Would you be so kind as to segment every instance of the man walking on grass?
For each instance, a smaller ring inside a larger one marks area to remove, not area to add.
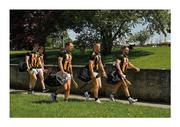
[[[27,70],[30,76],[29,89],[29,91],[28,92],[33,94],[34,93],[34,89],[36,81],[37,81],[37,77],[39,77],[41,85],[42,85],[42,90],[43,88],[42,92],[44,93],[48,91],[48,89],[46,89],[44,81],[44,64],[42,54],[41,54],[37,51],[39,50],[39,46],[38,44],[34,44],[33,49],[32,51],[26,54],[26,58],[25,59],[27,67]]]
[[[63,92],[64,90],[64,101],[66,101],[67,103],[70,94],[71,84],[71,79],[73,74],[72,67],[72,56],[71,52],[73,48],[74,47],[72,42],[67,42],[65,46],[65,49],[64,50],[60,52],[60,54],[58,58],[58,66],[60,70],[57,74],[58,75],[60,80],[64,82],[60,85],[63,85],[64,87]],[[59,92],[61,88],[60,88],[56,90],[56,92],[51,94],[51,97],[52,101],[56,101],[57,97],[57,95]]]
[[[100,75],[100,71],[101,71],[103,76],[106,77],[107,77],[106,73],[103,66],[101,59],[100,48],[101,50],[101,44],[99,43],[95,43],[93,46],[93,52],[90,57],[89,59],[88,66],[90,74],[90,75],[92,82],[92,89],[88,92],[87,90],[84,94],[86,98],[86,100],[88,100],[90,96],[90,93],[93,92],[95,100],[95,102],[100,103],[101,103],[100,99],[98,97],[100,88],[102,87],[101,79]]]
[[[119,87],[123,87],[125,95],[127,98],[130,104],[137,102],[137,99],[133,99],[130,94],[129,92],[128,85],[126,77],[126,72],[128,68],[130,68],[135,69],[138,73],[140,70],[140,69],[136,67],[131,63],[130,63],[128,58],[129,50],[128,46],[124,46],[123,48],[122,46],[122,54],[120,54],[120,56],[116,59],[115,64],[116,72],[115,72],[118,77],[119,77],[119,81],[117,81],[117,83],[113,86],[112,91],[112,93],[110,95],[110,99],[113,101],[115,101],[114,97],[119,89],[121,88]]]

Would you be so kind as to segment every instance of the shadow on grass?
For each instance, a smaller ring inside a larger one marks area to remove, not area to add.
[[[140,50],[134,50],[130,51],[129,55],[130,59],[133,59],[139,57],[146,56],[154,54],[153,52]]]
[[[84,100],[83,99],[73,98],[69,98],[68,102],[84,102]]]
[[[37,104],[48,104],[61,103],[75,102],[83,102],[85,101],[77,98],[71,98],[67,101],[69,102],[66,102],[61,99],[54,102],[53,102],[50,100],[44,100],[32,101],[32,103]]]
[[[37,100],[39,101],[34,101],[31,103],[40,104],[51,104],[59,102],[57,101],[58,102],[53,102],[50,100]]]
[[[145,51],[142,49],[143,50],[137,49],[139,50],[133,49],[135,50],[130,50],[129,54],[129,58],[132,59],[138,58],[141,57],[151,55],[155,53],[149,51]],[[109,55],[102,55],[102,59],[104,63],[105,61],[105,63],[108,62],[114,62],[121,53],[119,50],[116,50],[112,51],[113,52]]]
[[[75,65],[86,65],[88,63],[88,59],[92,51],[88,51],[85,53],[80,52],[79,50],[76,50],[72,52],[73,56],[73,61],[71,62]],[[57,64],[57,59],[59,55],[60,50],[56,49],[57,50],[47,50],[44,57],[45,59],[45,64]],[[141,49],[136,49],[130,50],[129,57],[131,59],[137,58],[139,57],[146,56],[154,54],[155,53],[148,51],[144,51],[146,50],[139,48]],[[121,52],[120,51],[116,49],[117,50],[113,50],[111,54],[107,55],[103,55],[102,53],[102,58],[103,62],[114,62],[118,55],[120,55]],[[24,60],[25,54],[14,54],[10,56],[10,62],[13,63],[19,63],[19,62]]]

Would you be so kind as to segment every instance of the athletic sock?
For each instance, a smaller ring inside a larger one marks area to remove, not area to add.
[[[57,96],[58,93],[55,92],[54,94]]]
[[[127,99],[131,98],[131,96],[128,96]]]
[[[34,88],[32,88],[28,90],[33,91],[34,91]]]
[[[88,91],[88,94],[91,95],[91,91]]]

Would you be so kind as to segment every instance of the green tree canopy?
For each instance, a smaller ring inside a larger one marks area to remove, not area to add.
[[[91,45],[94,41],[98,41],[102,42],[103,54],[110,54],[113,46],[116,40],[126,37],[132,34],[132,28],[136,26],[136,24],[141,24],[146,25],[146,29],[150,31],[151,34],[156,31],[158,33],[162,33],[166,35],[170,30],[170,10],[55,10],[24,10],[10,10],[10,36],[11,48],[21,48],[36,42],[41,43],[43,46],[46,42],[46,38],[51,34],[61,30],[64,31],[68,29],[72,29],[79,34],[77,44],[84,46]]]

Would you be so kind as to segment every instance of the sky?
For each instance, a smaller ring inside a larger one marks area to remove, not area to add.
[[[156,33],[145,43],[153,43],[151,42],[156,43],[158,43],[164,41],[164,36],[165,35],[161,34],[160,35]],[[70,38],[74,41],[78,35],[77,33],[76,33],[72,30],[68,30],[68,34]],[[134,28],[132,30],[133,33],[140,32],[138,31],[144,30],[142,29],[145,27],[140,24],[138,25]],[[166,40],[167,42],[171,42],[171,34],[167,34]]]

